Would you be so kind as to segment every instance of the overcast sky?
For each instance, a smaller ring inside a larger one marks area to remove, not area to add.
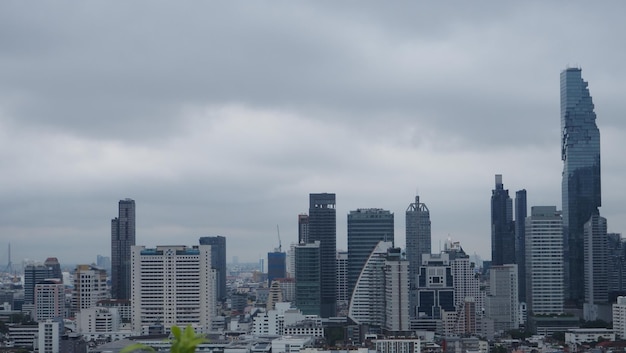
[[[98,254],[110,256],[110,219],[117,216],[117,201],[129,197],[137,201],[137,245],[197,244],[199,236],[226,235],[228,260],[257,261],[279,244],[275,226],[279,224],[283,247],[297,240],[297,215],[308,211],[308,193],[336,192],[338,248],[346,249],[346,214],[356,208],[384,208],[395,213],[395,244],[404,247],[404,212],[417,193],[431,211],[433,252],[449,237],[461,242],[466,252],[490,259],[490,199],[495,174],[503,174],[504,185],[513,197],[516,190],[527,188],[529,205],[561,205],[559,73],[568,66],[581,67],[595,104],[601,136],[603,208],[611,232],[626,232],[626,161],[623,154],[626,137],[626,27],[624,2],[507,2],[225,1],[221,2],[161,1],[105,1],[43,2],[5,1],[0,4],[0,266],[7,265],[10,242],[13,264],[55,256],[63,263],[92,263]]]

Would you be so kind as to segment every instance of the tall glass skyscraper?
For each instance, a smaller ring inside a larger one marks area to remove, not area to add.
[[[111,273],[112,299],[125,299],[129,300],[131,296],[131,246],[136,245],[135,232],[135,201],[131,199],[119,200],[118,217],[111,220]]]
[[[418,281],[418,274],[422,263],[421,259],[423,254],[431,254],[432,239],[431,238],[431,225],[429,209],[425,204],[420,202],[419,196],[415,196],[415,202],[410,204],[407,209],[405,215],[405,229],[406,257],[409,262],[410,304],[410,315],[413,319],[417,314],[416,309],[418,302]]]
[[[518,265],[518,274],[519,282],[518,286],[519,290],[519,298],[520,302],[526,302],[526,250],[525,225],[527,214],[527,193],[525,189],[516,191],[515,197],[515,239],[516,261]]]
[[[584,225],[592,215],[598,215],[601,204],[600,151],[600,136],[596,121],[593,102],[588,89],[588,83],[581,78],[581,68],[568,68],[560,73],[561,117],[561,156],[564,163],[562,178],[562,200],[564,232],[564,252],[566,261],[564,270],[567,300],[571,303],[580,306],[584,299],[584,282],[580,279],[584,278]]]
[[[515,263],[515,232],[513,219],[512,200],[509,196],[508,190],[503,188],[502,175],[499,174],[495,176],[495,188],[492,192],[491,203],[491,227],[492,265],[502,265]]]
[[[335,193],[319,193],[310,195],[308,242],[320,241],[321,273],[321,316],[325,318],[332,317],[336,315],[336,218],[335,197]]]

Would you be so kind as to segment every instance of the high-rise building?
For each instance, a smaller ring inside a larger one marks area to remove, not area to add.
[[[561,212],[557,211],[556,206],[532,206],[531,215],[525,220],[526,228],[526,272],[527,308],[533,315],[556,314],[563,314],[564,304],[563,260],[563,241]]]
[[[132,278],[133,282],[132,309],[132,329],[139,333],[143,327],[155,324],[162,324],[167,332],[174,325],[181,327],[192,325],[197,332],[208,332],[211,328],[211,322],[215,315],[216,310],[215,301],[215,271],[211,267],[211,251],[210,246],[200,245],[189,248],[185,246],[158,246],[154,248],[147,248],[143,246],[132,246]]]
[[[408,261],[402,257],[401,248],[390,248],[387,252],[384,268],[385,279],[384,283],[385,299],[385,319],[384,330],[388,336],[394,335],[397,336],[406,335],[410,335],[409,294],[409,282]]]
[[[319,193],[315,194],[310,194],[309,215],[309,242],[320,241],[321,283],[321,311],[320,316],[324,318],[332,317],[336,315],[336,243],[336,205],[334,193]]]
[[[65,302],[65,289],[63,283],[58,279],[51,279],[49,280],[45,280],[36,284],[35,289],[35,321],[40,322],[48,319],[63,318],[64,316]]]
[[[490,270],[490,279],[489,294],[485,299],[485,316],[493,320],[495,331],[508,331],[519,327],[518,274],[516,263],[502,265],[492,266]]]
[[[406,235],[405,233],[406,251],[406,257],[409,262],[410,302],[410,312],[411,318],[415,318],[417,305],[418,301],[417,296],[417,278],[422,263],[421,259],[423,254],[431,254],[431,226],[429,209],[425,204],[420,202],[419,196],[415,196],[415,202],[410,204],[407,209],[405,215]]]
[[[38,324],[38,333],[36,343],[38,349],[37,351],[41,353],[57,353],[61,352],[60,347],[60,341],[61,335],[60,330],[61,324],[59,321],[48,319]]]
[[[495,188],[492,192],[491,201],[491,243],[492,249],[491,253],[492,259],[492,265],[496,266],[506,264],[515,263],[515,234],[513,218],[512,201],[509,195],[508,190],[504,189],[502,181],[502,175],[498,174],[495,177]]]
[[[351,292],[349,292],[348,287],[348,251],[337,251],[337,298],[338,302],[347,304],[350,299]]]
[[[626,242],[622,238],[620,233],[607,233],[608,249],[608,268],[611,270],[608,272],[609,290],[610,299],[615,297],[621,293],[626,293]]]
[[[309,216],[306,214],[299,214],[298,217],[298,243],[308,243],[309,241]]]
[[[45,260],[44,264],[48,269],[49,274],[49,278],[54,279],[58,279],[62,282],[63,281],[63,277],[60,264],[57,258],[55,257],[50,257]]]
[[[286,278],[286,253],[281,251],[276,251],[272,252],[268,252],[268,287],[271,286],[272,282],[278,279]]]
[[[444,252],[437,254],[423,254],[422,259],[422,266],[420,267],[418,276],[416,317],[412,320],[418,328],[433,331],[441,329],[443,312],[456,312],[454,300],[454,284],[450,259],[450,254]]]
[[[371,208],[369,209],[358,209],[349,213],[347,219],[348,268],[348,292],[352,293],[357,280],[366,262],[374,249],[380,241],[394,242],[394,214],[389,211],[381,209]]]
[[[516,191],[515,197],[515,238],[516,262],[518,265],[519,285],[518,283],[519,291],[519,298],[520,302],[526,302],[526,267],[525,263],[526,259],[525,238],[526,234],[525,229],[527,214],[527,193],[525,189]]]
[[[316,241],[311,243],[300,244],[295,247],[295,269],[296,274],[295,297],[296,307],[306,315],[319,315],[321,312],[321,283],[320,242]]]
[[[454,242],[450,240],[445,244],[445,251],[450,261],[450,265],[453,281],[455,313],[454,317],[455,319],[450,328],[450,335],[477,334],[477,317],[482,315],[482,311],[484,300],[480,287],[480,279],[476,272],[475,264],[470,261],[470,257],[464,251],[459,242]]]
[[[569,68],[561,72],[560,77],[561,111],[561,156],[563,161],[562,186],[562,201],[564,232],[564,246],[566,295],[570,303],[580,306],[584,299],[584,266],[584,225],[592,215],[598,215],[601,204],[600,147],[600,135],[596,122],[596,115],[594,111],[594,105],[588,89],[588,83],[582,79],[580,68]]]
[[[362,269],[351,297],[348,317],[358,325],[367,325],[382,328],[385,323],[385,276],[384,267],[388,249],[393,246],[392,242],[379,241],[375,247],[371,252]]]
[[[108,299],[109,295],[107,287],[107,275],[105,270],[91,265],[77,265],[77,266],[73,274],[73,281],[74,285],[72,293],[72,312],[75,314],[84,309],[95,307],[99,301]]]
[[[130,252],[136,241],[135,230],[135,201],[131,199],[119,200],[118,209],[118,217],[111,220],[111,296],[115,299],[130,299],[131,291],[131,282],[130,278],[131,266]]]
[[[626,296],[618,296],[616,302],[612,306],[612,317],[613,329],[617,337],[622,339],[626,338]]]
[[[585,294],[585,304],[604,304],[608,303],[608,274],[609,270],[607,267],[609,258],[608,253],[607,219],[598,215],[592,215],[588,221],[584,224],[584,272]]]
[[[216,272],[217,279],[216,290],[216,296],[217,300],[222,301],[226,299],[227,295],[226,279],[227,275],[226,258],[226,238],[223,236],[207,236],[199,238],[199,245],[211,245],[211,266]]]

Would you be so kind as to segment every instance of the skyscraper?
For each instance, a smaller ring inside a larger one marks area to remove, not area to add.
[[[568,68],[560,73],[561,113],[561,157],[564,163],[562,178],[562,203],[563,213],[565,256],[566,261],[564,273],[567,299],[572,303],[580,306],[584,298],[584,266],[584,225],[592,215],[598,215],[601,204],[600,159],[600,134],[596,124],[596,117],[592,100],[588,88],[588,83],[582,79],[580,68]]]
[[[491,201],[491,227],[492,265],[496,266],[506,264],[515,263],[515,234],[512,210],[512,201],[507,190],[504,189],[502,181],[502,175],[498,174],[495,177],[495,188],[492,192]]]
[[[556,206],[532,206],[531,211],[531,216],[526,218],[526,264],[527,268],[526,275],[527,304],[530,311],[533,315],[542,314],[561,314],[563,310],[564,289],[563,285],[563,241],[561,213],[557,211]]]
[[[320,315],[321,311],[321,283],[320,242],[316,241],[311,243],[297,245],[295,248],[295,276],[296,281],[295,290],[295,297],[296,307],[302,311],[304,315]]]
[[[405,233],[406,257],[409,262],[410,303],[410,312],[411,318],[415,318],[417,303],[417,279],[419,270],[422,265],[421,259],[423,254],[431,254],[431,226],[429,210],[425,204],[420,202],[419,196],[415,196],[415,202],[410,204],[407,209],[405,215],[406,235]]]
[[[277,279],[281,279],[286,278],[286,253],[277,249],[272,252],[268,252],[268,287],[270,287],[273,281]]]
[[[306,214],[299,214],[298,217],[298,243],[308,243],[309,241],[309,216]]]
[[[309,217],[309,242],[320,241],[321,281],[321,316],[325,318],[335,316],[336,314],[336,226],[336,218],[335,197],[334,193],[320,193],[316,194],[310,194]]]
[[[348,266],[348,293],[351,293],[364,266],[372,252],[380,241],[394,242],[394,214],[387,210],[371,208],[372,209],[358,209],[349,213],[347,219]]]
[[[131,293],[131,246],[134,246],[136,241],[135,232],[135,201],[131,199],[119,200],[118,217],[111,220],[111,294],[113,299],[130,299]]]
[[[519,298],[520,302],[526,302],[526,268],[525,264],[526,260],[525,245],[525,228],[527,213],[527,193],[525,189],[523,189],[516,192],[515,197],[515,239],[516,261],[518,265],[519,291]]]
[[[223,236],[208,236],[199,238],[199,245],[211,245],[211,265],[212,269],[216,270],[217,283],[216,284],[216,297],[218,301],[225,300],[227,296],[226,279],[227,274],[226,261],[226,238]]]

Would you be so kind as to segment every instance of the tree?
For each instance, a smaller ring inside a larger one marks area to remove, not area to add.
[[[200,344],[208,341],[204,336],[195,334],[195,333],[191,325],[188,325],[183,332],[179,327],[173,326],[171,330],[173,337],[170,341],[171,344],[170,353],[194,353],[197,346]],[[128,353],[138,351],[144,351],[155,352],[154,348],[143,344],[138,343],[127,347],[121,350],[120,353]]]

